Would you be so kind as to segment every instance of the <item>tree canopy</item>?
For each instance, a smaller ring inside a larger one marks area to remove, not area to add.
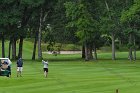
[[[22,57],[22,52],[23,40],[26,38],[34,38],[34,46],[32,59],[35,59],[36,45],[38,45],[38,58],[41,59],[42,57],[41,43],[43,42],[47,43],[51,45],[57,43],[68,43],[81,44],[83,47],[82,52],[84,56],[85,53],[85,59],[88,60],[93,59],[97,59],[96,49],[107,45],[106,42],[110,42],[107,44],[112,47],[112,59],[115,60],[115,51],[119,41],[119,46],[123,45],[127,45],[129,50],[129,59],[133,59],[132,49],[136,50],[136,45],[140,47],[140,43],[138,39],[140,38],[139,32],[140,28],[140,1],[138,0],[82,0],[0,0],[0,34],[2,42],[2,56],[5,57],[4,49],[4,45],[5,39],[9,39],[9,58],[11,53],[10,51],[12,47],[12,58],[16,60],[16,56],[18,57]],[[17,53],[16,47],[16,43],[19,39],[19,49]],[[136,60],[136,51],[134,51],[134,57]],[[95,55],[92,55],[92,51],[94,51]]]

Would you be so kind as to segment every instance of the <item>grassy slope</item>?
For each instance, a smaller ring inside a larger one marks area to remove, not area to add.
[[[39,62],[37,62],[25,61],[24,68],[23,77],[17,78],[16,75],[16,70],[15,63],[13,63],[12,70],[12,78],[0,77],[0,93],[115,93],[115,89],[119,89],[120,93],[139,93],[140,89],[139,90],[140,84],[140,71],[139,73],[140,67],[140,62],[132,63],[125,61],[120,61],[112,62],[114,61],[92,62],[82,62],[78,61],[66,62],[50,62],[49,65],[49,74],[48,78],[44,78],[43,76],[42,69],[42,64]]]
[[[139,60],[135,62],[130,62],[128,61],[123,58],[127,58],[127,53],[123,52],[119,53],[117,53],[117,57],[122,59],[124,60],[115,60],[117,61],[107,60],[111,57],[110,53],[99,54],[99,58],[103,59],[96,62],[93,61],[89,62],[84,62],[84,61],[80,59],[80,55],[61,55],[55,56],[43,54],[43,57],[47,58],[49,61],[49,74],[48,78],[44,78],[43,75],[42,68],[42,64],[39,62],[35,62],[28,60],[24,60],[24,66],[23,77],[19,78],[16,77],[16,66],[15,61],[13,61],[12,68],[12,78],[2,77],[0,77],[0,93],[115,93],[115,89],[119,89],[119,93],[139,93],[140,89],[139,90],[140,84],[140,64]],[[32,46],[29,42],[25,42],[24,45],[24,51],[23,55],[25,59],[30,59],[31,57],[32,50]],[[139,56],[139,51],[138,53],[138,58]]]
[[[32,57],[33,45],[34,44],[28,41],[24,41],[23,48],[23,59],[31,59]],[[8,54],[8,50],[9,44],[8,46],[9,42],[7,40],[5,43],[5,55],[7,58]],[[18,54],[18,47],[19,43],[17,43],[17,56]],[[0,52],[2,48],[1,43],[0,41]],[[0,53],[0,58],[1,56],[1,51]],[[12,56],[12,55],[11,54],[11,56]]]

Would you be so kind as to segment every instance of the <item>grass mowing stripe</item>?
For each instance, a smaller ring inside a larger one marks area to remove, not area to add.
[[[23,77],[19,78],[16,77],[16,65],[17,64],[13,63],[12,68],[12,78],[0,77],[0,93],[39,93],[37,92],[44,93],[114,93],[115,89],[119,88],[119,92],[120,91],[124,93],[138,93],[140,90],[138,87],[140,87],[140,82],[139,78],[140,76],[139,71],[140,69],[138,65],[140,64],[140,63],[116,62],[65,62],[49,62],[49,74],[48,78],[44,78],[42,69],[42,65],[41,62],[36,62],[26,61],[24,65],[23,73]],[[129,90],[126,89],[131,89]]]

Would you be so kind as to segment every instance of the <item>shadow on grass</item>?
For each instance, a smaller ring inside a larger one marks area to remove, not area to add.
[[[60,59],[48,58],[48,59],[46,59],[47,60],[51,61],[51,62],[72,62],[73,60],[75,63],[76,61],[79,62],[79,61],[83,61],[84,59],[81,58],[66,58],[64,59],[64,58],[59,58]],[[45,59],[44,60],[45,60]]]
[[[44,60],[48,60],[50,62],[85,62],[85,59],[81,58],[81,55],[60,55],[56,56],[50,55],[44,55],[43,58]],[[97,61],[93,59],[94,60],[90,60],[90,62],[108,62],[106,61],[111,62],[120,62],[118,61],[122,62],[125,61],[123,62],[140,62],[140,58],[137,58],[136,61],[133,60],[131,61],[127,58],[126,57],[122,58],[121,56],[121,58],[119,57],[117,58],[116,56],[116,60],[112,60],[111,57],[105,57],[101,58],[103,57],[98,57],[98,60]],[[27,59],[23,59],[23,61],[40,62],[43,60],[40,59],[39,61],[36,57],[36,60]]]
[[[44,59],[44,60],[48,60],[50,62],[131,62],[135,63],[136,62],[137,63],[138,62],[139,64],[140,60],[140,59],[138,59],[135,61],[133,60],[131,61],[127,59],[123,58],[114,60],[110,59],[105,58],[107,59],[101,59],[95,60],[85,61],[85,59],[81,58],[64,58],[66,59],[61,58],[57,59],[53,58],[47,58],[49,59],[45,58]],[[37,60],[25,59],[22,61],[26,62],[30,62],[28,61],[35,62],[41,62],[43,61],[36,59]],[[15,60],[15,62],[16,62],[16,61]]]
[[[79,57],[78,59],[77,57],[75,58],[66,57],[68,58],[63,58],[59,57],[61,58],[43,58],[43,60],[48,60],[50,62],[79,62],[84,61],[84,59]],[[23,59],[24,62],[30,62],[28,61],[35,62],[42,62],[42,59],[39,60],[39,59],[34,60],[30,59]],[[15,59],[15,61],[16,61],[16,60]]]

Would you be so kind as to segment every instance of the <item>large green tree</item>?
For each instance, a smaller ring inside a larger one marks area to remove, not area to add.
[[[93,41],[94,33],[95,33],[97,28],[96,28],[98,23],[92,16],[91,12],[89,11],[88,6],[89,2],[87,2],[83,0],[78,0],[80,1],[75,2],[77,1],[73,2],[69,2],[65,3],[66,11],[66,16],[67,16],[69,20],[68,24],[68,28],[69,27],[77,28],[76,29],[75,28],[76,32],[75,34],[79,37],[85,48],[85,60],[88,60],[93,59],[92,52]]]
[[[136,39],[135,37],[139,36],[139,28],[140,30],[139,26],[140,20],[139,21],[140,17],[140,1],[138,0],[134,0],[134,3],[130,6],[131,7],[123,11],[121,17],[121,22],[123,23],[123,27],[124,26],[127,28],[126,31],[129,36],[129,40],[128,44],[129,50],[129,59],[132,60],[134,60],[132,59],[136,60],[136,41],[135,43]],[[134,47],[134,58],[132,52],[133,50]]]
[[[102,34],[107,34],[105,35],[111,36],[112,42],[112,60],[115,60],[116,58],[115,52],[116,50],[115,40],[119,38],[119,36],[116,36],[121,32],[121,28],[120,19],[119,21],[121,14],[121,13],[124,7],[125,7],[126,1],[118,0],[104,0],[104,4],[102,4],[102,10],[101,10],[102,12],[100,17],[101,19],[100,21],[101,25],[100,23],[101,28],[100,29],[102,32]]]
[[[0,13],[0,18],[1,16],[0,23],[1,27],[5,29],[6,30],[2,30],[7,34],[7,33],[11,33],[9,34],[10,42],[9,51],[10,51],[10,47],[12,44],[12,58],[15,59],[16,59],[16,41],[19,39],[20,40],[19,45],[19,50],[18,57],[22,57],[22,50],[23,42],[23,38],[26,37],[27,27],[28,22],[32,15],[32,13],[34,10],[34,8],[40,6],[40,4],[42,4],[44,0],[15,0],[17,1],[13,0],[1,0],[0,3],[1,12]],[[10,52],[9,54],[10,57]]]

